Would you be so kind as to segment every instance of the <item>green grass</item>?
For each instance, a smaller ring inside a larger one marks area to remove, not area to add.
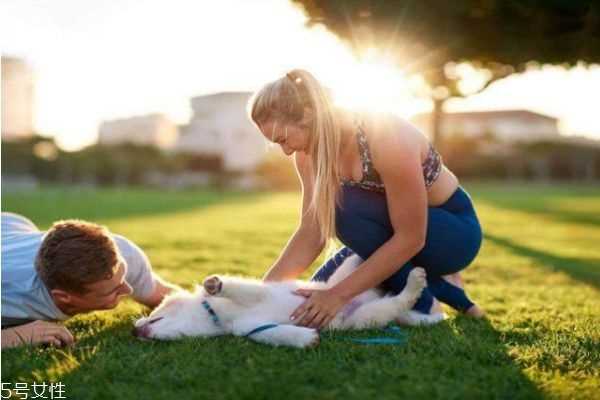
[[[157,399],[198,398],[231,399],[385,399],[442,398],[446,399],[485,398],[600,398],[600,188],[580,186],[465,185],[474,197],[486,237],[480,255],[464,273],[469,294],[489,313],[489,321],[476,321],[451,313],[450,320],[431,328],[406,328],[408,344],[400,346],[369,346],[354,344],[325,332],[321,346],[312,350],[274,348],[237,338],[190,339],[166,343],[139,342],[130,335],[132,323],[145,309],[128,300],[115,310],[79,316],[66,323],[79,340],[75,347],[68,350],[32,348],[2,350],[2,382],[62,381],[70,399]],[[35,192],[3,194],[2,210],[24,213],[44,229],[55,219],[77,217],[106,224],[115,232],[128,236],[146,250],[156,271],[164,277],[188,288],[209,273],[232,273],[260,277],[279,252],[296,225],[299,202],[298,193],[252,194],[205,192],[174,192],[47,189]],[[381,335],[378,331],[347,332],[343,336],[366,337]]]

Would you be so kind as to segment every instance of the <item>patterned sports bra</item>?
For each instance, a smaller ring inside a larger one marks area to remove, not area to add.
[[[342,181],[343,185],[358,187],[372,191],[381,192],[385,192],[385,187],[378,172],[374,168],[365,134],[363,128],[362,123],[358,123],[357,138],[362,165],[362,169],[363,175],[361,181],[357,181],[346,179]],[[440,174],[442,167],[442,160],[440,155],[430,142],[428,154],[422,165],[424,179],[426,188],[431,187]]]

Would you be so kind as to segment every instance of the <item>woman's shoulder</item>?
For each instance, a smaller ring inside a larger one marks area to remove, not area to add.
[[[362,121],[365,133],[370,147],[374,153],[374,157],[378,157],[376,153],[386,152],[409,151],[421,151],[421,147],[427,144],[427,139],[423,133],[407,120],[397,115],[390,113],[370,113],[364,115]]]

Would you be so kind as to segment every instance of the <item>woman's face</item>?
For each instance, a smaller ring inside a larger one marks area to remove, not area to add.
[[[292,155],[297,151],[305,153],[308,153],[311,135],[309,126],[303,121],[296,123],[286,123],[275,120],[270,120],[260,125],[260,129],[263,135],[271,142],[279,145],[284,153],[288,156]]]

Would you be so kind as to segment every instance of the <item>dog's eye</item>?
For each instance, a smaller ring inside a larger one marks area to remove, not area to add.
[[[165,317],[160,317],[153,319],[148,322],[148,324],[151,324],[156,322],[164,318]]]

